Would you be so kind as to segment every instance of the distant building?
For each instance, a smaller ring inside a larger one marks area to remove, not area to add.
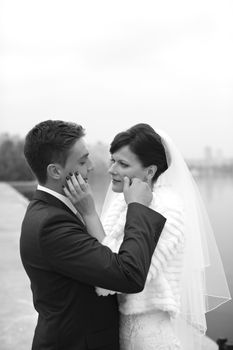
[[[207,146],[204,149],[204,153],[203,166],[208,167],[212,166],[214,162],[213,156],[213,152],[211,147]]]
[[[229,173],[232,174],[233,172],[233,158],[225,158],[221,149],[217,149],[215,152],[210,146],[206,146],[203,151],[203,158],[197,159],[191,159],[187,161],[187,163],[191,171],[194,176],[204,175],[225,174]]]

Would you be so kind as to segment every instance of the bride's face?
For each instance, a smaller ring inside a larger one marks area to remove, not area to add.
[[[123,192],[124,177],[126,176],[131,179],[137,177],[143,181],[147,181],[147,169],[149,168],[144,168],[141,163],[136,154],[132,152],[128,146],[124,146],[111,155],[111,166],[109,170],[112,180],[112,190],[115,192]]]

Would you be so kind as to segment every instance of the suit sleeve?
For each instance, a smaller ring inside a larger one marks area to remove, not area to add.
[[[89,235],[84,227],[77,225],[77,221],[73,220],[66,216],[56,215],[46,221],[40,235],[40,246],[43,256],[55,271],[66,276],[87,284],[126,293],[135,293],[141,291],[144,287],[152,256],[162,230],[166,220],[162,215],[138,203],[131,203],[128,207],[125,228],[125,233],[123,242],[118,253],[114,253],[107,247],[101,244],[94,238]]]

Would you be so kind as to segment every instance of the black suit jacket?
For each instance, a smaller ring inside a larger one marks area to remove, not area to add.
[[[55,197],[45,192],[37,190],[27,210],[23,221],[20,242],[20,250],[22,262],[31,282],[34,306],[38,313],[38,320],[32,346],[32,350],[77,350],[96,349],[119,350],[118,329],[118,308],[116,296],[101,297],[96,295],[94,285],[109,289],[127,293],[133,293],[141,291],[144,286],[152,255],[165,222],[165,218],[159,214],[144,206],[137,203],[131,203],[128,208],[125,230],[125,237],[118,254],[113,254],[108,247],[102,245],[94,238],[88,234],[84,225],[72,212],[68,207]]]

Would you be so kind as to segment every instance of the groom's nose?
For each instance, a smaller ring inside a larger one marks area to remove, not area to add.
[[[88,160],[88,164],[87,168],[88,172],[94,169],[94,166],[91,160],[89,158]]]

